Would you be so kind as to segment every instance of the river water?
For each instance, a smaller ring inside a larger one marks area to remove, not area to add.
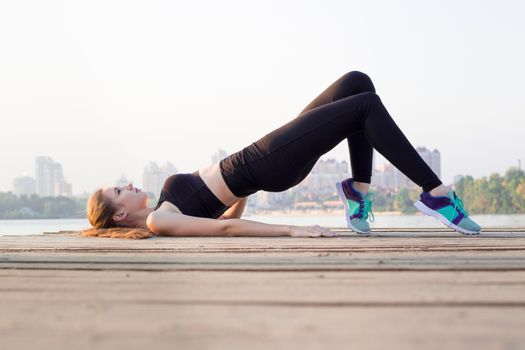
[[[30,235],[41,234],[44,232],[54,232],[64,230],[81,230],[91,227],[86,219],[46,219],[44,220],[0,220],[0,235]],[[345,219],[340,215],[297,216],[279,215],[246,215],[243,219],[253,220],[273,224],[310,225],[319,225],[327,227],[345,227]],[[409,227],[413,228],[422,227],[443,227],[445,226],[433,218],[419,214],[415,215],[386,215],[376,214],[375,221],[371,223],[371,228],[393,227],[391,228],[402,227],[402,228]],[[479,223],[483,227],[525,227],[525,214],[515,214],[513,215],[471,215],[472,219]]]

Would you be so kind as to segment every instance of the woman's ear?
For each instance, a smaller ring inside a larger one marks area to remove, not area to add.
[[[117,223],[121,222],[122,221],[127,217],[128,213],[122,209],[116,213],[113,217],[113,220]]]

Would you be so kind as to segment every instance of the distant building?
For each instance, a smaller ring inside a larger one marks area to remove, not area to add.
[[[261,191],[257,192],[249,202],[249,206],[255,211],[260,210],[275,210],[306,209],[305,203],[313,202],[317,203],[314,207],[322,207],[324,202],[328,199],[333,199],[337,198],[337,194],[335,186],[336,182],[349,177],[348,168],[348,163],[345,161],[338,161],[334,159],[319,160],[314,166],[306,178],[298,185],[288,190],[280,192],[269,192]],[[301,206],[293,204],[301,202]]]
[[[417,185],[413,182],[399,170],[390,163],[386,163],[379,166],[377,169],[373,168],[372,185],[379,188],[393,190],[397,191],[401,188],[415,188]],[[425,147],[417,147],[416,150],[421,157],[429,166],[438,177],[441,177],[441,157],[440,152],[435,148],[432,152]]]
[[[432,151],[429,150],[425,147],[417,147],[416,149],[419,154],[422,158],[425,161],[438,177],[441,177],[441,157],[440,153],[436,148]]]
[[[222,149],[218,149],[218,151],[213,154],[212,153],[211,160],[212,164],[218,163],[219,161],[228,156],[228,153]]]
[[[171,175],[175,174],[178,170],[172,163],[168,162],[163,166],[159,166],[156,162],[151,162],[144,168],[143,175],[143,186],[142,190],[146,192],[153,193],[156,198],[159,198],[162,187],[166,179]]]
[[[377,188],[397,190],[401,188],[405,188],[410,187],[410,180],[402,173],[390,163],[384,163],[386,164],[381,164],[378,168],[373,170],[372,180],[372,184]]]
[[[29,176],[20,176],[22,177],[18,177],[13,180],[13,186],[14,194],[18,196],[24,195],[29,196],[36,194],[36,183],[35,179]]]
[[[44,156],[36,157],[35,166],[35,172],[36,192],[40,197],[51,196],[72,196],[72,185],[65,180],[61,164],[53,161],[50,157]]]
[[[335,185],[337,181],[340,181],[349,177],[348,163],[345,161],[338,161],[334,159],[328,159],[326,160],[320,159],[314,166],[308,176],[296,187],[293,190],[296,196],[296,200],[307,201],[317,201],[336,196],[337,194]]]
[[[291,192],[288,189],[287,191],[277,192],[273,192],[259,191],[252,196],[250,196],[249,206],[253,207],[254,210],[267,210],[284,209],[282,210],[290,209],[293,201],[293,197]]]

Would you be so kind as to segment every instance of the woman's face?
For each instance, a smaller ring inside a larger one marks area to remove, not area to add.
[[[132,212],[136,210],[145,208],[147,205],[147,194],[139,189],[133,187],[131,183],[126,186],[122,186],[108,187],[103,190],[103,195],[108,198],[118,207],[123,207],[128,212]]]

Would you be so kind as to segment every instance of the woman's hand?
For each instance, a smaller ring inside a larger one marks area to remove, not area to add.
[[[290,226],[290,236],[293,237],[334,237],[338,234],[328,229],[317,225],[312,226]]]

